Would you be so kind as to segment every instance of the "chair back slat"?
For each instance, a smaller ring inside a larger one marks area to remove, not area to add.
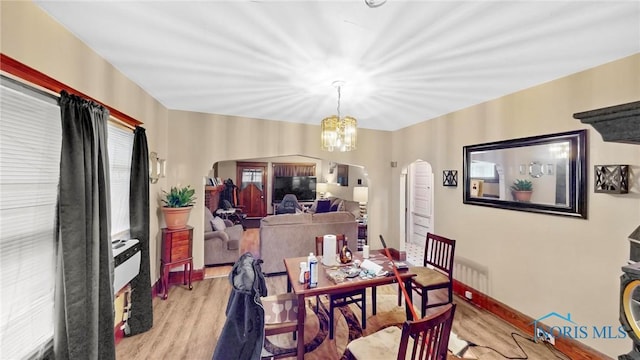
[[[455,247],[455,240],[446,238],[432,233],[428,233],[425,249],[424,266],[430,265],[451,277],[453,270],[453,263]]]
[[[413,321],[406,321],[403,325],[401,340],[397,360],[405,360],[408,351],[412,360],[445,360],[447,355],[448,348],[448,344],[456,307],[456,304],[447,304],[438,312],[419,320]],[[409,338],[413,338],[413,344],[409,350]]]

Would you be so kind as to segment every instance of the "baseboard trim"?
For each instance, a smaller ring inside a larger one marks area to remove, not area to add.
[[[268,273],[264,273],[264,276],[267,277],[287,275],[287,274],[286,270],[285,272],[280,272]]]
[[[534,319],[467,285],[454,279],[453,290],[455,294],[478,307],[487,311],[517,328],[527,335],[532,335],[534,331],[533,323]],[[574,339],[568,338],[556,337],[555,342],[555,348],[573,359],[597,360],[608,359],[612,358]],[[466,290],[472,292],[472,300],[466,299],[465,294]]]

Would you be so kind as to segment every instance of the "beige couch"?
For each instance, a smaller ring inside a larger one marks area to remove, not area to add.
[[[280,273],[285,271],[283,259],[286,258],[307,256],[311,252],[315,252],[315,237],[327,234],[345,234],[349,241],[349,246],[354,250],[357,244],[358,224],[353,214],[345,211],[332,212],[315,214],[307,213],[272,215],[262,219],[260,229],[260,258],[265,262],[261,265],[263,272],[267,274]]]
[[[331,196],[326,198],[330,203],[329,207],[334,210],[329,211],[344,211],[352,213],[356,218],[360,217],[360,206],[358,202],[347,200],[340,198]],[[307,212],[314,213],[316,212],[316,209],[318,200],[316,200]]]

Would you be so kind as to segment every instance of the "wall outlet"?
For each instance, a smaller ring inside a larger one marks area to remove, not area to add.
[[[547,342],[551,344],[551,345],[555,345],[555,337],[541,328],[536,328],[535,341],[537,342],[541,341],[542,342]]]
[[[472,292],[470,291],[465,291],[465,296],[468,300],[472,300],[473,296]]]

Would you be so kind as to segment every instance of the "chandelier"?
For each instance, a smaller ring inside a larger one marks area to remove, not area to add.
[[[376,8],[381,6],[385,4],[387,0],[365,0],[366,5],[370,7],[371,8]]]
[[[336,151],[344,152],[354,150],[356,149],[357,131],[357,120],[354,118],[349,116],[341,117],[340,112],[341,88],[344,83],[341,81],[334,81],[333,86],[337,88],[338,95],[337,114],[328,117],[322,120],[321,125],[321,149],[331,152]]]

